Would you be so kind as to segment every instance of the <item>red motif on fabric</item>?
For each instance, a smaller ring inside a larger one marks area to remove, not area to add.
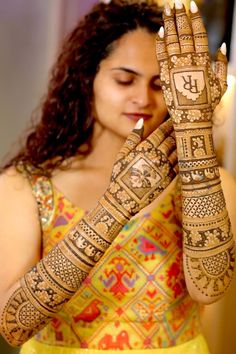
[[[186,287],[186,285],[183,277],[182,276],[183,269],[182,268],[182,253],[180,252],[177,254],[176,261],[172,263],[170,267],[167,271],[167,278],[168,276],[167,282],[167,286],[171,288],[173,290],[174,294],[174,298],[176,298],[183,293],[183,292]]]
[[[123,258],[118,256],[113,258],[108,264],[113,267],[110,270],[106,269],[103,271],[105,276],[101,276],[100,279],[107,289],[112,293],[119,299],[122,299],[133,287],[137,279],[137,275],[135,269],[129,269],[130,264],[127,260]]]
[[[101,305],[101,301],[97,299],[95,299],[80,313],[78,315],[74,316],[73,317],[74,322],[76,323],[81,320],[87,322],[91,322],[95,320],[100,314],[101,312],[98,306],[100,303]]]
[[[114,336],[107,334],[99,341],[98,348],[101,350],[112,350],[110,349],[117,350],[123,350],[127,348],[129,349],[133,349],[132,348],[129,342],[129,337],[128,332],[124,330],[125,331],[121,331],[118,335]]]

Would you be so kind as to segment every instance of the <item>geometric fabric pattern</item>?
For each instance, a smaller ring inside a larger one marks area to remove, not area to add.
[[[182,236],[180,191],[177,182],[172,190],[152,212],[140,217],[133,218],[122,230],[111,246],[90,273],[74,296],[52,320],[49,324],[38,333],[35,338],[42,343],[53,345],[108,350],[165,348],[183,343],[196,337],[201,331],[199,311],[199,305],[190,298],[185,285],[182,261]],[[50,199],[51,211],[47,215],[43,215],[42,232],[43,242],[43,255],[44,257],[83,216],[85,211],[74,205],[44,177],[35,176],[30,179],[36,200],[40,195],[40,204],[43,210],[43,200],[46,204]],[[47,188],[43,188],[43,183],[47,183]]]

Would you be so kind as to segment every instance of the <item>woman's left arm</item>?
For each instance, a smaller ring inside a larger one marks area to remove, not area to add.
[[[231,284],[234,270],[235,258],[235,248],[231,226],[222,189],[220,175],[212,137],[212,114],[226,89],[227,67],[227,62],[224,50],[218,51],[214,71],[210,59],[207,36],[203,22],[195,3],[191,2],[191,8],[190,19],[187,15],[184,6],[178,0],[176,9],[172,10],[167,6],[164,13],[164,31],[162,28],[157,37],[157,58],[160,64],[160,77],[164,96],[174,127],[176,138],[182,192],[183,248],[183,259],[186,282],[189,293],[197,301],[207,304],[214,302],[223,296]]]
[[[225,169],[221,167],[219,169],[222,188],[224,194],[226,205],[231,222],[231,226],[234,237],[235,243],[236,241],[236,210],[235,206],[236,196],[236,179]]]

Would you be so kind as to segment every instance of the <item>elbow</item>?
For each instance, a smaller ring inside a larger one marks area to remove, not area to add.
[[[22,346],[25,342],[26,341],[18,342],[14,340],[16,339],[10,338],[7,336],[5,336],[2,332],[1,335],[10,346],[14,348],[18,348]]]
[[[16,327],[14,330],[14,333],[10,333],[1,323],[0,330],[0,334],[7,343],[12,347],[16,348],[22,346],[29,338],[24,337],[26,336],[19,335],[19,329],[18,331]]]
[[[216,296],[213,296],[215,297],[202,293],[201,293],[197,291],[188,291],[190,296],[192,299],[200,304],[205,305],[209,305],[214,303],[218,301],[225,296],[224,295],[224,294]]]
[[[7,343],[12,347],[19,347],[23,345],[26,342],[34,335],[33,331],[29,331],[25,330],[24,329],[19,327],[15,321],[6,321],[5,316],[4,318],[4,314],[0,309],[0,334]]]
[[[189,258],[184,254],[184,269],[186,284],[189,293],[191,298],[195,301],[199,303],[204,305],[208,305],[218,301],[222,299],[230,288],[232,283],[234,273],[235,263],[235,252],[234,246],[222,252],[213,256],[206,258],[202,258],[201,260],[194,258],[188,262]]]
[[[218,282],[216,283],[212,281],[214,285],[207,287],[206,284],[199,283],[187,281],[187,287],[190,297],[195,301],[201,304],[205,305],[209,305],[214,303],[222,299],[226,294],[230,288],[233,278],[231,277],[227,277],[227,281],[223,282],[218,279]]]

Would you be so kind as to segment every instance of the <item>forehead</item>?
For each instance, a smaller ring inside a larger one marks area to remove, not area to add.
[[[114,67],[126,67],[139,72],[146,72],[151,74],[149,75],[155,75],[159,73],[159,69],[155,53],[155,42],[156,34],[147,32],[145,29],[137,29],[124,35],[114,43],[114,47],[110,54],[101,64],[111,68]]]

